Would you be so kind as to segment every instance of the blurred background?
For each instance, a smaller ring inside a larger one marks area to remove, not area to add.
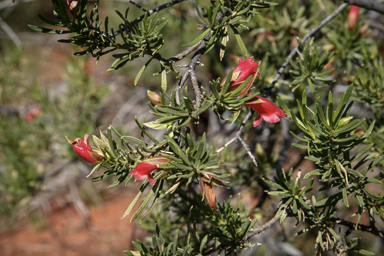
[[[110,124],[127,133],[134,127],[134,115],[142,116],[148,109],[135,107],[139,105],[146,106],[146,89],[133,87],[134,71],[129,65],[124,69],[110,73],[106,72],[113,59],[107,56],[98,63],[91,57],[77,57],[72,54],[80,48],[56,42],[66,37],[33,32],[27,24],[44,25],[37,15],[54,19],[52,1],[42,0],[5,0],[0,2],[0,255],[121,255],[124,249],[131,249],[131,241],[143,237],[144,233],[127,219],[120,219],[136,193],[137,187],[117,187],[113,189],[106,189],[113,182],[92,183],[86,178],[93,166],[81,160],[73,151],[65,136],[70,139],[83,138],[84,134],[96,134],[95,126],[102,130]],[[101,1],[101,15],[109,15],[104,9],[104,3],[108,2],[108,10],[113,12],[113,8],[127,7],[128,1]]]
[[[147,121],[151,120],[146,93],[148,89],[158,92],[160,87],[160,77],[151,75],[160,71],[160,65],[149,65],[136,88],[133,84],[136,74],[148,59],[144,57],[116,71],[106,72],[114,60],[110,55],[103,56],[98,63],[90,56],[75,57],[74,52],[82,50],[77,46],[56,42],[66,36],[37,33],[28,28],[28,24],[49,27],[39,19],[38,15],[53,19],[53,6],[50,0],[1,0],[0,5],[0,255],[122,255],[123,250],[133,249],[131,241],[139,239],[143,242],[146,232],[135,223],[129,223],[129,219],[120,219],[139,188],[139,183],[131,183],[126,187],[122,185],[108,189],[113,179],[92,183],[86,177],[94,166],[81,160],[73,151],[65,136],[70,139],[83,138],[85,134],[97,134],[96,128],[103,131],[111,124],[123,134],[135,136],[138,132],[134,118],[141,118],[148,114]],[[313,164],[298,155],[299,149],[289,148],[283,164],[277,162],[283,142],[277,126],[266,129],[259,128],[245,139],[259,144],[253,143],[259,162],[259,169],[246,161],[246,152],[240,148],[223,151],[223,160],[234,164],[226,167],[236,178],[233,186],[240,186],[245,204],[251,209],[264,207],[254,217],[273,217],[276,204],[263,194],[265,184],[261,180],[262,175],[274,173],[272,166],[280,165],[287,170],[291,167],[304,173],[314,169]],[[252,30],[245,32],[244,42],[255,61],[263,60],[260,70],[261,76],[255,82],[257,87],[266,88],[285,58],[287,52],[297,45],[296,36],[302,37],[327,14],[327,8],[322,9],[324,15],[305,19],[304,7],[298,12],[295,8],[299,1],[282,1],[272,14],[258,16],[248,25]],[[166,45],[161,51],[162,56],[170,57],[184,50],[180,45],[189,43],[201,33],[192,1],[187,1],[157,14],[157,18],[165,17],[170,21],[163,31]],[[287,243],[298,230],[284,230],[284,225],[278,225],[261,235],[259,255],[308,255],[312,254],[313,249],[307,239],[315,240],[315,236],[303,236],[295,241],[295,248]],[[235,66],[241,53],[231,33],[224,62],[218,62],[218,49],[213,50],[206,56],[201,57],[205,67],[198,67],[197,74],[199,81],[206,86],[209,80],[225,76],[228,69]],[[122,13],[130,6],[128,19],[132,20],[144,13],[128,0],[101,0],[99,8],[102,19],[109,15],[111,28],[120,22],[113,9],[119,9]],[[218,125],[203,126],[209,123],[202,120],[200,127],[193,127],[198,135],[208,128],[208,135],[222,146],[224,136],[236,130],[235,126],[219,124],[212,115],[205,118]],[[370,23],[380,27],[372,32],[377,55],[380,44],[384,46],[380,23],[374,23],[375,15]],[[135,2],[150,10],[168,1],[141,0]],[[329,45],[328,33],[342,28],[336,25],[323,28],[322,45]],[[279,92],[293,97],[287,82],[281,81],[275,87]],[[368,234],[365,242],[377,251],[382,247],[380,239],[370,239]],[[172,88],[177,81],[174,75],[168,75],[168,88]],[[346,12],[338,20],[336,24],[345,24]],[[311,98],[326,95],[327,90],[321,90]],[[333,1],[318,1],[329,6],[334,7]],[[162,130],[153,132],[154,136],[161,136]],[[339,86],[340,94],[348,86]],[[283,121],[288,133],[288,120]],[[177,64],[188,64],[187,59]],[[245,255],[252,255],[251,250],[247,250]],[[97,1],[89,1],[91,7]],[[235,169],[242,164],[244,169]],[[228,195],[222,192],[224,200]]]

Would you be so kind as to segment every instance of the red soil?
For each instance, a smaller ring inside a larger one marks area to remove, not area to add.
[[[0,255],[5,256],[15,256],[20,255],[29,256],[46,255],[75,256],[79,255],[84,256],[90,255],[94,256],[101,255],[125,255],[122,251],[133,248],[131,241],[144,238],[145,232],[137,227],[135,223],[129,223],[129,216],[121,221],[122,215],[135,195],[131,192],[124,195],[120,194],[116,199],[112,199],[99,206],[90,209],[90,217],[85,219],[84,215],[79,215],[73,205],[69,205],[46,217],[46,223],[45,228],[38,230],[31,225],[24,225],[15,230],[0,234]]]

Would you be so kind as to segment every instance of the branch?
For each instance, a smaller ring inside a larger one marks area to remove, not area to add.
[[[348,227],[352,230],[359,230],[364,232],[368,232],[376,236],[378,236],[384,238],[384,231],[382,231],[378,229],[374,226],[368,226],[360,224],[358,224],[344,220],[337,218],[333,217],[335,218],[331,218],[331,220],[340,225],[343,225]]]
[[[355,5],[363,8],[368,10],[372,10],[378,12],[382,14],[384,14],[384,4],[374,0],[344,0],[345,2],[350,4],[351,5]]]
[[[247,234],[246,234],[242,240],[242,243],[244,243],[248,240],[253,236],[259,234],[263,232],[267,229],[271,227],[280,217],[274,216],[276,217],[274,217],[266,223],[260,227],[254,229],[250,229]]]
[[[141,6],[134,2],[130,0],[129,1],[130,3],[134,5],[140,9],[145,12],[147,12],[147,10]]]
[[[303,45],[311,36],[312,36],[328,23],[345,9],[348,5],[348,3],[343,3],[330,15],[322,21],[319,25],[314,28],[306,35],[304,37],[302,40]],[[276,75],[271,84],[265,93],[263,97],[267,97],[275,85],[277,81],[283,73],[288,64],[290,59],[293,58],[298,50],[299,46],[296,46],[290,53],[283,64],[278,71],[277,75]]]
[[[17,35],[7,23],[0,17],[0,26],[5,32],[17,47],[20,49],[22,48],[23,44]]]
[[[177,86],[176,90],[178,90],[182,88],[190,75],[196,97],[196,108],[199,108],[202,100],[201,91],[198,85],[196,76],[194,71],[196,66],[198,65],[202,65],[200,62],[200,57],[202,54],[202,50],[206,47],[205,42],[205,41],[209,39],[210,35],[210,33],[208,33],[198,44],[197,51],[193,56],[191,60],[190,64],[187,65],[187,71],[185,72]],[[177,92],[176,94],[176,100],[177,104],[180,104],[179,94]]]

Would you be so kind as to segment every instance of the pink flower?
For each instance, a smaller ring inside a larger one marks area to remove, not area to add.
[[[70,144],[72,144],[72,147],[75,152],[82,158],[86,161],[92,163],[98,163],[102,161],[105,157],[101,151],[93,148],[89,145],[88,140],[89,135],[85,133],[84,138],[84,142],[81,138],[77,138],[74,140],[67,139]]]
[[[239,64],[234,70],[230,81],[230,85],[228,90],[229,92],[234,90],[242,84],[249,76],[253,76],[253,80],[252,78],[248,84],[247,84],[245,88],[243,88],[239,95],[240,96],[247,92],[253,83],[255,78],[260,75],[260,74],[256,71],[258,67],[258,63],[254,62],[252,57],[251,57],[247,59],[240,58],[239,63]],[[221,84],[220,83],[220,88],[222,88],[227,80],[228,74],[223,80]]]
[[[355,27],[358,21],[359,17],[359,7],[354,5],[352,5],[349,11],[347,20],[348,22],[348,26],[349,30],[353,30]]]
[[[261,123],[261,118],[262,118],[267,122],[271,123],[275,123],[279,121],[281,119],[278,117],[286,117],[286,116],[285,112],[281,109],[280,109],[273,103],[267,99],[257,96],[256,95],[253,99],[245,103],[244,105],[253,109],[259,114],[253,123],[254,128],[255,127]]]
[[[154,180],[152,175],[150,173],[159,167],[156,165],[145,162],[141,162],[143,163],[138,164],[134,170],[130,172],[130,175],[134,175],[137,180],[143,180],[148,177],[148,181],[153,184],[155,184],[155,180]]]

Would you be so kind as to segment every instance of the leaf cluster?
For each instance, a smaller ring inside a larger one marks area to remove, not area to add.
[[[61,27],[64,29],[51,29],[43,28],[33,25],[28,26],[35,31],[53,34],[64,34],[75,33],[67,39],[60,39],[59,42],[66,43],[73,43],[81,47],[86,49],[83,51],[75,53],[75,55],[83,55],[90,54],[98,59],[102,56],[116,50],[124,50],[124,53],[113,55],[116,59],[109,70],[119,69],[128,62],[145,55],[154,56],[164,44],[164,40],[160,33],[167,22],[164,18],[154,21],[155,15],[150,15],[146,12],[143,18],[138,22],[134,21],[132,22],[128,21],[128,8],[124,16],[120,11],[115,10],[118,15],[123,21],[119,26],[118,32],[109,27],[108,17],[106,17],[103,28],[99,16],[98,7],[98,3],[95,3],[95,7],[90,12],[89,19],[87,15],[88,0],[81,1],[75,9],[72,20],[69,16],[64,6],[64,2],[59,0],[51,0],[57,10],[54,13],[58,20],[50,20],[41,16],[38,17],[48,24]]]
[[[245,46],[238,31],[239,28],[248,29],[248,28],[245,24],[249,23],[250,19],[257,14],[257,8],[268,8],[276,4],[272,3],[262,1],[258,2],[246,0],[248,1],[238,1],[240,0],[233,1],[221,0],[219,1],[211,1],[212,3],[203,15],[201,11],[195,2],[195,7],[198,14],[208,27],[202,34],[186,46],[190,46],[195,44],[204,38],[209,33],[211,33],[209,39],[206,40],[206,53],[212,49],[217,42],[220,42],[220,59],[222,59],[224,55],[227,43],[229,39],[228,32],[228,27],[230,27],[233,31],[238,44],[244,56],[248,56],[247,51]]]
[[[299,86],[308,84],[312,92],[314,92],[315,88],[321,88],[326,86],[330,83],[336,81],[332,78],[327,77],[335,70],[333,68],[323,71],[325,65],[331,60],[333,53],[327,51],[320,53],[320,47],[313,48],[309,41],[304,45],[298,39],[300,48],[304,52],[297,60],[297,65],[290,58],[290,63],[293,69],[289,71],[293,75],[294,79],[291,84],[294,88],[291,90],[296,90]]]
[[[225,252],[225,255],[231,255],[239,249],[245,247],[243,239],[246,233],[252,228],[257,219],[250,220],[242,203],[239,195],[237,201],[237,205],[236,210],[231,203],[231,197],[225,202],[218,204],[217,212],[213,213],[211,209],[205,205],[200,205],[202,210],[192,207],[189,211],[192,215],[192,220],[188,228],[186,237],[183,230],[173,230],[171,226],[162,225],[164,229],[160,230],[160,223],[156,225],[152,239],[152,247],[146,245],[140,241],[134,242],[134,246],[140,251],[124,251],[130,255],[195,255],[199,253],[202,255],[208,255],[214,251]],[[166,218],[162,218],[160,222],[164,222]],[[173,232],[171,237],[167,232]],[[178,211],[180,205],[174,210]]]
[[[353,195],[358,206],[356,227],[364,211],[368,212],[373,226],[374,224],[374,216],[381,214],[384,203],[384,197],[373,193],[367,188],[367,184],[381,184],[384,177],[383,171],[372,177],[368,176],[368,171],[373,171],[375,167],[382,159],[376,152],[368,153],[374,144],[368,144],[356,149],[369,136],[374,126],[373,122],[364,135],[355,134],[355,130],[364,123],[364,119],[360,120],[348,116],[353,102],[348,103],[354,86],[350,86],[343,95],[337,108],[334,108],[332,92],[329,93],[326,111],[324,111],[319,99],[315,103],[313,111],[308,108],[306,94],[303,93],[302,102],[297,101],[299,110],[300,119],[293,114],[280,99],[280,104],[295,123],[306,135],[302,138],[292,133],[295,138],[305,143],[305,145],[293,143],[293,145],[301,149],[305,149],[307,153],[305,158],[315,163],[316,169],[307,173],[303,178],[317,177],[323,186],[318,191],[328,191],[335,187],[339,192],[318,201],[318,196],[315,192],[310,201],[303,195],[310,191],[313,183],[313,178],[309,182],[304,188],[300,188],[300,180],[299,176],[295,182],[292,177],[292,170],[287,174],[278,172],[278,176],[274,182],[266,179],[267,183],[278,190],[269,192],[270,194],[283,197],[280,209],[282,213],[281,221],[289,213],[300,220],[309,219],[314,224],[300,232],[305,232],[314,228],[318,229],[317,243],[323,251],[329,247],[334,249],[340,237],[333,229],[334,217],[337,213],[337,202],[342,201],[347,209],[350,205],[348,197]]]

